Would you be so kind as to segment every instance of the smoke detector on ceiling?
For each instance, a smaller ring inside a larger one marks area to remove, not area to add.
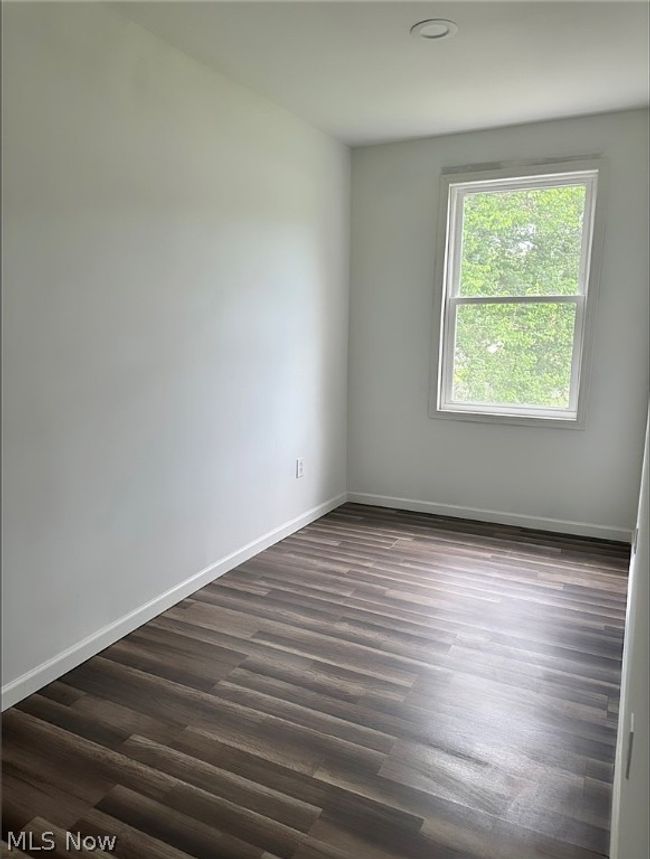
[[[455,35],[458,30],[458,26],[455,22],[444,19],[427,19],[417,23],[411,27],[410,32],[411,36],[429,40],[441,40]]]

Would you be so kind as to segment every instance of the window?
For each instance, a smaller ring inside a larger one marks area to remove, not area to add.
[[[577,426],[582,409],[581,383],[587,324],[587,313],[598,169],[594,161],[475,174],[448,174],[442,178],[445,209],[441,272],[440,340],[436,359],[435,386],[432,415],[473,419],[500,419],[518,423],[548,421]]]

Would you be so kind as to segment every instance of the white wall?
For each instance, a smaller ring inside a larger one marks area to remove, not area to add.
[[[635,521],[648,383],[648,177],[648,112],[635,111],[357,149],[353,151],[352,194],[352,250],[349,403],[349,486],[358,500],[379,502],[378,495],[428,502],[427,510],[491,517],[479,511],[502,511],[494,519],[622,538],[628,535]],[[495,425],[428,418],[427,409],[433,318],[434,263],[439,174],[444,167],[517,159],[549,158],[602,153],[609,163],[603,266],[593,343],[594,352],[585,430]]]
[[[641,859],[650,855],[650,834],[648,812],[650,801],[650,744],[649,740],[650,722],[650,631],[649,616],[650,594],[649,580],[650,566],[650,434],[647,432],[641,490],[637,520],[638,536],[636,550],[632,557],[629,583],[616,761],[614,781],[610,859]],[[632,716],[634,720],[634,735],[629,773],[626,773]]]
[[[270,103],[214,74],[111,10],[92,4],[51,4],[3,4],[3,285],[4,289],[3,680],[6,685],[268,531],[345,492],[348,305],[348,150]],[[106,642],[106,637],[88,644],[11,694],[14,700]],[[295,480],[295,457],[305,457],[305,478]]]

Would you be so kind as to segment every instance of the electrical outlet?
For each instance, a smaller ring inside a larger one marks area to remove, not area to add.
[[[296,479],[302,478],[304,474],[304,461],[302,457],[296,459],[296,466],[295,473]]]

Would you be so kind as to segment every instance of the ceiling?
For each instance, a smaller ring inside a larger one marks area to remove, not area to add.
[[[641,106],[648,103],[648,6],[647,2],[407,2],[192,2],[137,2],[120,5],[123,12],[156,34],[202,62],[266,96],[340,140],[355,145],[442,134]],[[435,43],[413,38],[408,33],[412,24],[429,17],[450,18],[460,27],[455,37]]]

